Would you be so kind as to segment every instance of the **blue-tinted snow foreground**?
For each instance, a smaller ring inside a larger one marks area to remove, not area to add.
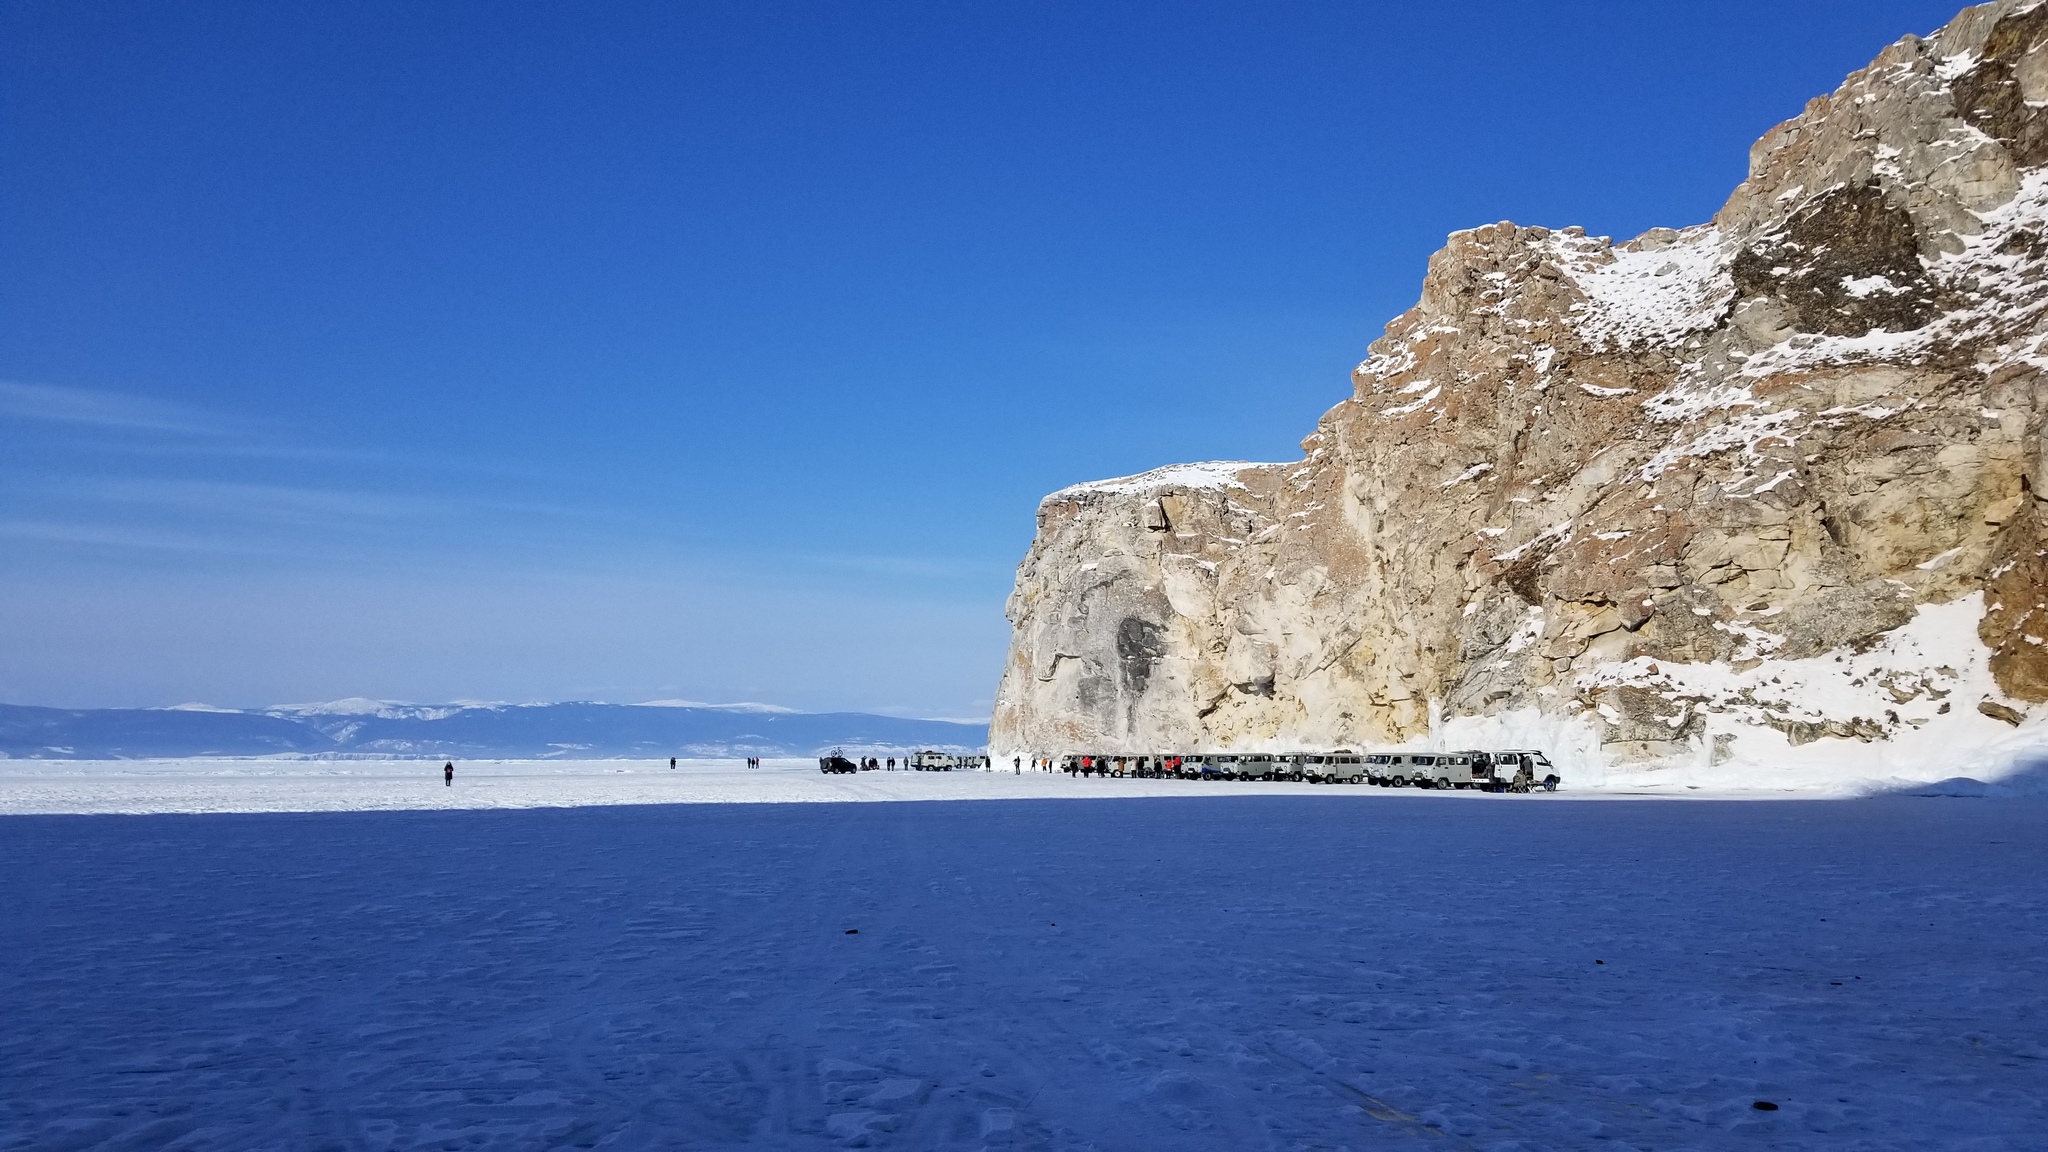
[[[1456,796],[1335,802],[1318,795],[970,804],[728,804],[501,811],[0,819],[0,1004],[0,1148],[297,1149],[1531,1149],[2039,1149],[2048,1126],[2048,847],[2041,801],[1898,798],[1831,803],[1618,803]]]

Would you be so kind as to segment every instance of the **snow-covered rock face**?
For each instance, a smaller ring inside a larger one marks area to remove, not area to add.
[[[1008,609],[1015,631],[991,730],[996,748],[1032,752],[1406,743],[1478,716],[1535,713],[1578,728],[1606,762],[1708,757],[1835,740],[1845,748],[1989,724],[2009,734],[2048,693],[2048,389],[2048,5],[2004,0],[1968,10],[1930,39],[1906,38],[1754,146],[1749,177],[1710,223],[1626,242],[1504,223],[1455,234],[1431,261],[1418,305],[1392,323],[1353,374],[1353,396],[1324,415],[1297,464],[1184,466],[1048,496]],[[1944,628],[1967,605],[1975,631],[1927,668],[1893,634],[1939,605]],[[1822,692],[1824,666],[1855,671]]]

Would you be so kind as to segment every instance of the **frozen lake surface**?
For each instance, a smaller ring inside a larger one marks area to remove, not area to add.
[[[2048,1117],[2048,806],[2037,800],[1892,799],[1745,803],[1403,795],[1373,789],[1187,795],[995,803],[683,804],[470,810],[0,818],[1,1148],[274,1149],[805,1148],[1002,1149],[2040,1149]],[[901,775],[848,787],[966,787],[966,781]]]
[[[585,760],[461,761],[453,788],[443,785],[440,760],[420,761],[276,758],[97,761],[0,759],[0,814],[278,812],[560,807],[685,803],[800,803],[861,801],[1167,798],[1273,795],[1352,801],[1456,799],[1474,803],[1515,802],[1513,798],[1469,792],[1448,796],[1420,791],[1294,783],[1078,778],[1052,772],[873,772],[825,776],[813,760],[770,760],[760,769],[747,771],[739,760],[683,761],[672,771],[665,761]],[[1822,770],[1661,769],[1583,771],[1566,767],[1563,795],[1586,798],[1717,797],[1763,798],[1845,796],[1924,787],[1934,776],[1862,775],[1853,767]],[[2048,770],[2037,764],[2014,776],[1985,770],[1990,786],[1967,782],[1966,792],[2048,796]]]

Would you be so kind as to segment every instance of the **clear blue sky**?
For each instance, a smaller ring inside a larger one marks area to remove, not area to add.
[[[1001,610],[1042,494],[1067,484],[1196,458],[1290,459],[1384,323],[1412,304],[1426,259],[1449,230],[1504,219],[1619,235],[1704,221],[1743,175],[1748,144],[1904,33],[1931,31],[1956,8],[1920,0],[1386,4],[1240,3],[151,3],[10,0],[0,18],[0,701],[64,705],[263,704],[337,697],[765,701],[806,708],[985,716],[1008,634]]]

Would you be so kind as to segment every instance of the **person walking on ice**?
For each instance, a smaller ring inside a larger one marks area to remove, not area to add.
[[[452,761],[444,763],[444,785],[452,788],[452,781],[454,773],[454,769]]]

